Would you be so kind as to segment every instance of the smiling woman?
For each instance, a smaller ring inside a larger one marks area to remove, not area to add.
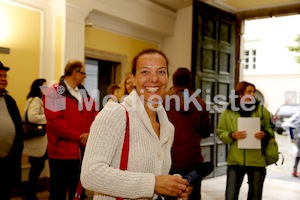
[[[188,185],[187,180],[180,177],[168,175],[171,165],[171,149],[174,138],[174,127],[169,120],[161,102],[166,92],[168,79],[168,61],[164,53],[158,50],[152,49],[146,49],[137,54],[134,58],[132,64],[132,73],[131,78],[135,88],[124,100],[121,104],[113,102],[104,107],[93,122],[83,161],[81,178],[82,184],[86,189],[95,191],[94,199],[111,200],[120,197],[128,199],[156,199],[160,195],[164,195],[178,197],[186,200],[191,191],[191,187],[186,185]],[[129,114],[129,130],[130,134],[128,156],[128,166],[127,171],[119,170],[126,123],[124,106]]]
[[[162,103],[162,99],[164,96],[167,88],[168,78],[168,61],[165,55],[159,52],[152,49],[144,50],[133,59],[132,74],[132,81],[139,96],[143,95],[145,102],[147,102],[145,105],[146,110],[149,108],[157,107],[158,101]]]

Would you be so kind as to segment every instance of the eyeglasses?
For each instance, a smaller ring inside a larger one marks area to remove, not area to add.
[[[79,73],[83,75],[87,75],[86,74],[85,72],[77,71]]]

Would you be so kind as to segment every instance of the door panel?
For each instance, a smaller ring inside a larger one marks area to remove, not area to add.
[[[210,137],[202,140],[201,145],[203,149],[203,155],[206,161],[213,161],[215,168],[214,172],[212,176],[218,176],[226,173],[226,161],[228,149],[228,146],[223,144],[218,138],[216,134],[216,129],[221,112],[229,100],[230,91],[234,88],[235,68],[235,52],[236,48],[235,37],[236,17],[232,14],[208,5],[200,1],[194,1],[193,12],[193,38],[192,61],[192,71],[195,79],[194,88],[203,90],[200,95],[206,102],[210,111],[213,131]]]

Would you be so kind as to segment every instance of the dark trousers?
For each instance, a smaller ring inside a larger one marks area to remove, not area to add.
[[[244,177],[246,173],[248,177],[248,183],[249,187],[247,200],[261,200],[262,198],[263,186],[266,175],[266,171],[265,167],[250,167],[234,165],[232,166],[228,166],[227,171],[226,195],[226,200],[238,200],[240,190]]]
[[[298,170],[298,166],[300,159],[300,157],[295,157],[293,169],[293,172],[297,172]]]
[[[70,200],[74,199],[75,194],[79,179],[80,173],[79,175],[80,169],[80,160],[78,159],[70,160],[54,159],[50,159],[49,157],[50,179],[50,193],[49,200],[66,200],[66,199],[67,192]]]
[[[198,182],[193,185],[193,189],[188,199],[191,200],[201,200],[201,181],[203,180],[199,180],[199,182]],[[175,169],[171,169],[170,172],[170,174],[181,174],[179,175],[184,176],[188,174],[192,171],[194,170],[183,170]]]
[[[10,200],[10,197],[12,190],[13,183],[12,178],[14,172],[12,170],[12,164],[13,164],[10,159],[4,158],[0,158],[0,199],[3,200]]]
[[[47,159],[47,154],[43,155],[45,156],[39,157],[33,157],[29,156],[29,161],[31,164],[31,165],[28,177],[28,183],[27,183],[25,191],[26,199],[31,200],[37,200],[38,198],[36,197],[37,187],[38,181],[41,173],[44,168],[45,164],[45,160]]]

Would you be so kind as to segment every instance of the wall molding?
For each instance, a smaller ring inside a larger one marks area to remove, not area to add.
[[[107,52],[108,51],[99,50],[87,47],[85,47],[85,57],[99,60],[103,60],[115,62],[120,63],[119,69],[120,71],[116,73],[118,73],[120,77],[117,78],[121,80],[123,77],[120,76],[125,75],[128,70],[127,69],[127,61],[128,59],[126,55],[119,54],[115,53]]]

